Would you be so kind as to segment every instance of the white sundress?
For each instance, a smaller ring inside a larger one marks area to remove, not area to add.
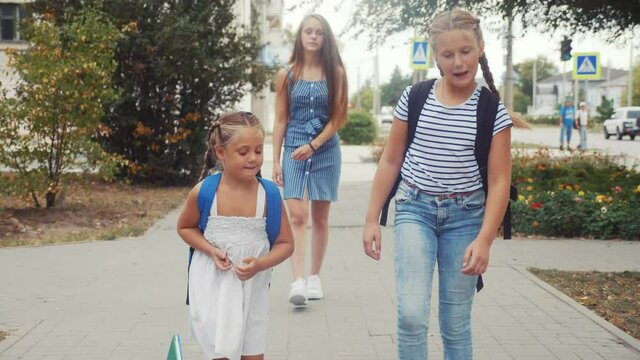
[[[255,355],[264,353],[266,342],[268,303],[268,293],[272,270],[259,272],[249,280],[243,281],[239,280],[233,269],[222,271],[218,269],[210,256],[195,249],[189,271],[189,336],[197,339],[208,359],[225,357],[231,360],[239,360],[242,355]],[[259,257],[269,253],[270,247],[266,231],[266,219],[263,215],[265,200],[265,192],[263,186],[258,186],[258,197],[255,217],[217,216],[217,196],[212,205],[204,236],[207,240],[227,254],[233,264],[242,264],[242,259],[249,257]]]

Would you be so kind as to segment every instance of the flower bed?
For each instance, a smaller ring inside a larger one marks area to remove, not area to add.
[[[602,239],[617,238],[635,240],[640,239],[640,175],[633,166],[624,166],[621,157],[594,153],[555,157],[544,147],[531,154],[521,151],[514,152],[512,178],[519,191],[518,200],[512,204],[514,232],[524,235],[539,235],[551,237],[582,237]]]

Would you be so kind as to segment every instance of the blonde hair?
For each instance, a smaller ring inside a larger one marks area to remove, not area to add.
[[[218,145],[225,147],[234,141],[238,131],[244,128],[255,128],[261,131],[264,137],[265,131],[260,121],[255,115],[250,112],[236,112],[226,113],[220,116],[220,118],[212,123],[207,136],[207,143],[208,147],[204,157],[204,165],[200,176],[199,181],[203,180],[209,173],[211,169],[215,168],[219,164],[215,154],[215,146]]]
[[[483,35],[480,25],[480,19],[465,10],[457,9],[440,12],[435,16],[429,28],[429,38],[434,50],[440,36],[445,33],[452,30],[467,30],[472,32],[479,45],[484,43]],[[479,59],[479,62],[483,76],[491,92],[500,99],[500,94],[495,85],[493,75],[489,69],[488,60],[484,51],[482,55]],[[515,127],[518,128],[531,128],[530,124],[524,120],[521,114],[513,112],[507,109]],[[439,68],[441,76],[443,71]]]

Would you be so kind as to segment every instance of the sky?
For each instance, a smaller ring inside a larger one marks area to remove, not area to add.
[[[552,60],[561,71],[564,65],[567,72],[573,65],[572,61],[563,63],[559,60],[560,52],[560,42],[564,34],[559,31],[555,33],[542,33],[533,29],[524,34],[516,22],[514,31],[513,60],[514,64],[543,55]],[[374,51],[368,49],[368,40],[363,38],[354,39],[352,35],[341,35],[338,40],[342,45],[341,55],[347,71],[350,95],[354,93],[358,87],[373,77]],[[629,68],[630,51],[628,38],[611,43],[604,34],[577,34],[572,37],[573,52],[600,52],[601,65],[625,70]],[[379,49],[379,73],[380,84],[388,81],[395,66],[399,66],[402,73],[407,74],[411,73],[409,50],[409,42],[414,33],[411,29],[388,37]],[[323,0],[316,12],[324,16],[329,22],[335,35],[342,33],[355,9],[355,0]],[[484,27],[485,51],[496,82],[500,84],[506,68],[504,57],[506,52],[503,45],[503,37],[500,33],[491,31]],[[299,1],[284,0],[284,24],[295,32],[304,15],[308,13],[310,7],[290,9]],[[633,57],[640,56],[640,40],[634,39]],[[429,76],[436,76],[438,72],[433,69],[429,72]],[[340,11],[336,12],[335,7],[340,5]],[[487,19],[481,19],[481,26]]]

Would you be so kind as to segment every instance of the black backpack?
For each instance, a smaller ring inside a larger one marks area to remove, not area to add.
[[[479,98],[477,112],[477,130],[475,142],[475,157],[478,164],[483,186],[486,195],[488,191],[487,178],[487,169],[489,152],[493,135],[493,131],[499,100],[489,89],[483,86]],[[426,102],[430,92],[436,80],[432,79],[413,84],[409,94],[407,142],[405,150],[405,156],[414,138],[420,114]],[[390,193],[389,193],[382,210],[380,221],[381,225],[386,226],[389,205],[403,177],[399,174]],[[511,226],[512,222],[511,211],[511,207],[509,202],[503,220],[503,239],[511,239]],[[517,188],[512,185],[510,189],[510,199],[515,201],[517,198]],[[483,288],[482,276],[478,276],[477,291]]]

